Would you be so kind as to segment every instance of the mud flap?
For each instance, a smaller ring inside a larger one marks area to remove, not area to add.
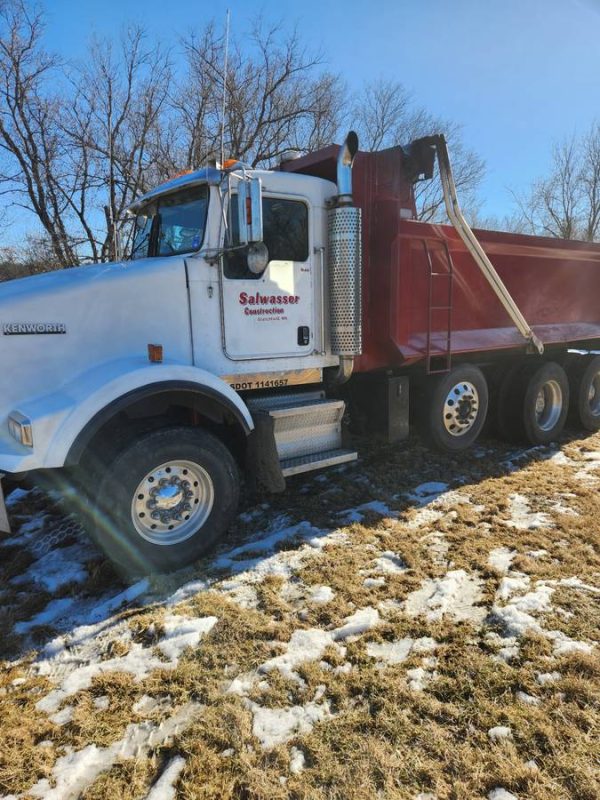
[[[249,437],[246,458],[246,474],[248,484],[252,490],[257,491],[262,488],[274,493],[283,492],[287,486],[283,475],[275,441],[274,430],[274,419],[267,413],[258,412],[253,415],[255,428]]]
[[[7,511],[5,503],[3,490],[2,487],[2,478],[3,476],[0,472],[0,533],[11,533],[11,529]]]

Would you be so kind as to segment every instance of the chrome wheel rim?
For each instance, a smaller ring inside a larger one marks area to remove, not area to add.
[[[591,379],[588,394],[588,405],[590,413],[594,416],[600,416],[600,372],[596,372]]]
[[[164,546],[179,544],[192,536],[207,520],[212,510],[214,502],[214,487],[211,477],[205,469],[196,463],[184,460],[177,460],[164,463],[147,474],[139,484],[133,496],[131,507],[131,518],[135,529],[141,537],[152,544]]]
[[[562,390],[558,382],[554,380],[549,380],[540,389],[536,397],[535,406],[535,412],[537,424],[540,429],[546,432],[551,431],[556,425],[561,415],[563,404]]]
[[[446,431],[456,438],[464,435],[471,430],[477,419],[479,413],[480,403],[477,389],[472,383],[465,381],[457,384],[451,388],[446,397],[443,412],[443,420]]]

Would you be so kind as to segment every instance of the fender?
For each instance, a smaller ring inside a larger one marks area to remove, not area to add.
[[[31,468],[53,468],[75,463],[87,443],[104,422],[135,399],[139,399],[170,389],[194,391],[218,400],[237,420],[247,436],[255,427],[247,406],[236,392],[220,378],[203,369],[175,362],[166,361],[160,364],[150,364],[143,358],[128,358],[102,364],[79,376],[57,394],[37,399],[23,406],[22,411],[32,420],[34,432],[34,452],[40,449]]]

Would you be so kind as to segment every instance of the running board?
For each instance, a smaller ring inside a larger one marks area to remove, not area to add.
[[[339,449],[295,458],[283,459],[280,463],[284,477],[290,476],[314,470],[342,464],[357,460],[357,452],[349,450]]]

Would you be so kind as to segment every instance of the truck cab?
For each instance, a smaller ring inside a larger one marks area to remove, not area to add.
[[[190,295],[190,321],[195,364],[213,372],[236,386],[272,381],[285,380],[267,375],[273,372],[306,371],[306,378],[319,378],[319,370],[337,363],[329,354],[326,330],[320,311],[324,302],[324,252],[326,245],[326,203],[336,193],[335,183],[315,178],[272,171],[239,169],[233,167],[225,173],[215,169],[204,169],[182,176],[137,201],[130,211],[136,216],[131,259],[183,256]],[[240,238],[238,185],[253,181],[260,183],[261,240],[266,248],[264,263],[252,262],[252,243]]]
[[[76,472],[80,505],[93,537],[127,573],[174,569],[201,555],[226,529],[236,508],[241,469],[253,484],[281,491],[287,475],[354,459],[357,453],[341,448],[342,400],[326,398],[322,382],[325,370],[336,373],[345,357],[336,352],[331,340],[326,257],[329,207],[335,205],[336,184],[318,177],[251,169],[236,162],[223,168],[207,167],[175,178],[138,199],[129,210],[135,222],[128,261],[73,269],[12,282],[0,288],[0,311],[3,327],[2,368],[15,379],[5,391],[1,411],[7,423],[0,440],[0,469],[12,478],[54,470],[65,478]],[[10,526],[4,510],[0,522],[5,530]]]

